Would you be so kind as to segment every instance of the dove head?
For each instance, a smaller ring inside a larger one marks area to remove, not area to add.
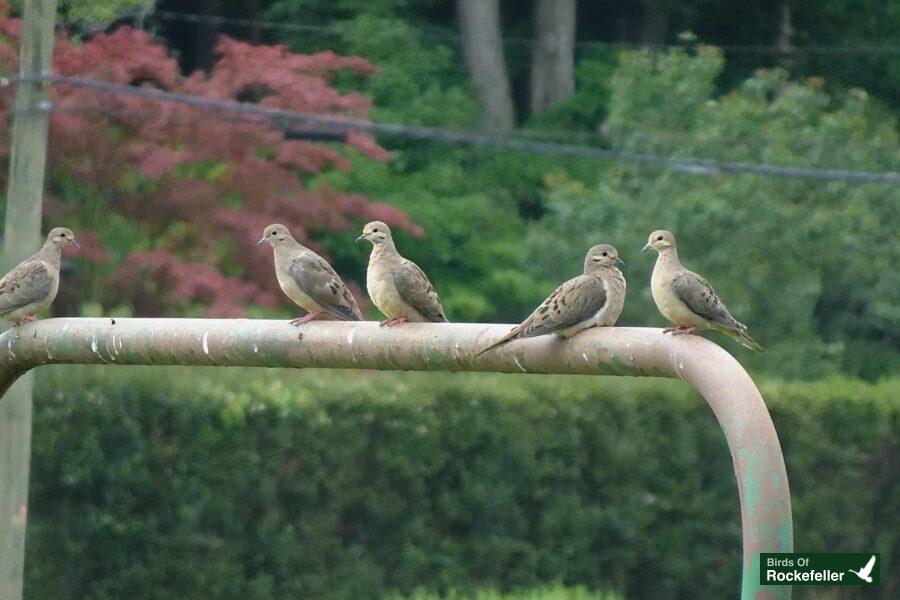
[[[673,250],[676,248],[676,244],[674,236],[671,232],[664,230],[657,230],[650,234],[648,241],[642,250],[645,251],[653,249],[660,253],[662,253],[668,250]]]
[[[258,242],[258,245],[261,245],[266,242],[274,248],[291,243],[295,241],[293,237],[286,226],[279,224],[274,224],[265,228],[263,236]]]
[[[374,221],[365,225],[362,232],[362,235],[357,238],[357,242],[364,240],[368,240],[376,247],[382,244],[393,246],[393,241],[390,229],[386,224],[380,221]]]
[[[79,247],[74,235],[70,229],[63,227],[58,227],[51,230],[48,234],[46,244],[51,245],[60,250],[68,246],[72,246]]]
[[[593,272],[601,268],[609,268],[615,265],[616,263],[624,265],[624,263],[619,257],[616,248],[611,245],[605,244],[601,244],[595,246],[590,249],[585,258],[584,269],[585,273]]]

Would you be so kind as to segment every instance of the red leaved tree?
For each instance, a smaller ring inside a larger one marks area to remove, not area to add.
[[[207,316],[239,316],[247,303],[274,305],[283,301],[275,282],[269,252],[257,251],[255,244],[265,225],[277,221],[289,226],[297,238],[317,248],[312,236],[319,232],[350,230],[363,220],[381,219],[417,234],[421,231],[401,212],[361,196],[319,186],[311,190],[303,181],[327,169],[349,169],[348,147],[382,161],[389,155],[371,138],[361,134],[348,135],[343,145],[286,139],[284,132],[269,122],[202,111],[179,104],[106,93],[68,85],[55,85],[52,90],[47,220],[52,223],[80,225],[84,261],[104,261],[113,249],[104,245],[105,226],[111,219],[130,220],[145,241],[142,249],[125,252],[102,288],[104,305],[130,304],[138,315],[158,315],[193,302],[205,303]],[[183,76],[165,48],[144,31],[123,27],[77,45],[60,36],[55,43],[53,72],[222,100],[233,100],[325,115],[365,118],[370,107],[369,97],[355,93],[341,93],[331,86],[333,77],[344,69],[365,77],[376,69],[364,59],[327,53],[296,55],[283,46],[255,46],[222,36],[216,49],[218,59],[210,72]],[[17,47],[21,23],[0,3],[0,68],[5,74],[17,71]],[[9,122],[0,123],[0,154],[9,157]],[[0,96],[3,109],[12,109],[12,92]]]

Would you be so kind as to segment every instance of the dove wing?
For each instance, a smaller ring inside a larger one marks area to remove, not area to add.
[[[328,262],[312,252],[305,252],[291,263],[290,274],[299,288],[313,300],[334,316],[342,320],[362,320],[362,316],[355,299],[345,284]]]

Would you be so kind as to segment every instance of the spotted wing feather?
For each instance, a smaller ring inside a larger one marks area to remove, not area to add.
[[[394,284],[399,295],[404,301],[431,322],[447,322],[440,300],[430,281],[422,270],[413,262],[406,260],[393,269],[392,275]]]
[[[525,323],[525,327],[520,331],[517,337],[524,338],[554,333],[576,325],[588,319],[602,308],[606,302],[606,292],[601,280],[596,277],[583,275],[568,281],[559,287],[536,309]]]
[[[544,300],[532,314],[500,340],[481,351],[478,355],[516,339],[527,338],[559,332],[574,326],[588,319],[602,309],[607,300],[606,291],[600,278],[588,275],[583,275],[572,279],[559,286],[548,298]]]
[[[705,319],[721,326],[739,331],[746,331],[745,327],[734,319],[725,305],[707,280],[693,272],[685,271],[676,276],[673,280],[673,289],[678,297],[691,311]]]
[[[293,261],[290,268],[290,274],[299,288],[325,310],[340,320],[354,321],[363,319],[355,299],[345,284],[328,262],[311,252],[305,252]]]
[[[53,280],[48,270],[42,261],[35,260],[21,263],[0,280],[0,314],[6,314],[46,299],[53,291]]]

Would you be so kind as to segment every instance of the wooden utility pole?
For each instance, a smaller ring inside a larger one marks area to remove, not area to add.
[[[40,243],[41,218],[49,123],[47,85],[22,82],[17,88],[14,107],[9,180],[4,236],[4,273],[38,249]],[[32,421],[32,376],[26,375],[18,380],[0,400],[0,600],[21,600],[23,587],[24,555]],[[57,0],[25,0],[19,59],[21,76],[38,76],[50,70]]]

